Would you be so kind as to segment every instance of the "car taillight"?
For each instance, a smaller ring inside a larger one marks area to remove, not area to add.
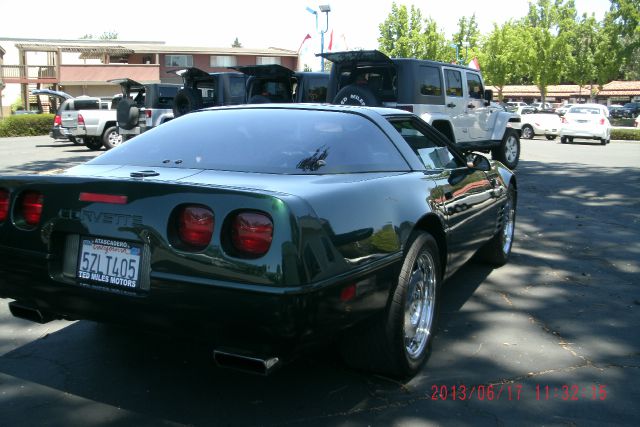
[[[79,115],[78,113],[77,120],[78,125],[83,125],[84,127],[85,123],[83,116],[80,113]]]
[[[565,124],[569,122],[567,120],[564,116],[562,117],[561,118],[561,123],[565,123]]]
[[[145,110],[145,114],[147,118],[151,118],[152,115],[152,111],[150,110]]]
[[[21,195],[21,213],[25,223],[30,226],[35,226],[39,224],[41,217],[43,206],[43,202],[44,198],[41,192],[33,191],[27,191]]]
[[[231,235],[234,248],[243,255],[251,257],[257,257],[265,254],[269,249],[272,241],[273,233],[273,223],[270,217],[265,214],[257,212],[241,212],[236,215],[232,223]]]
[[[56,115],[54,119],[54,125],[61,126],[62,124],[61,116],[60,115]]]
[[[182,208],[178,215],[178,222],[177,226],[178,230],[178,236],[181,242],[186,245],[191,247],[195,250],[199,250],[203,249],[210,243],[213,232],[214,224],[214,216],[212,211],[207,207],[196,205],[187,205]]]
[[[603,118],[601,118],[599,122],[600,125],[604,125],[605,123],[605,119]]]
[[[9,191],[5,189],[0,189],[0,222],[2,222],[6,220],[8,216],[9,208]]]

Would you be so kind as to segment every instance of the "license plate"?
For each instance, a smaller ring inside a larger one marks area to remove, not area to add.
[[[98,285],[116,286],[121,288],[134,289],[139,287],[139,276],[141,260],[141,246],[126,241],[110,239],[81,237],[79,252],[77,277],[81,280],[91,282]]]

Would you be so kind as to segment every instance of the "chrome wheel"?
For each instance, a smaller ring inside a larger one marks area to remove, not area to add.
[[[522,137],[527,139],[531,139],[534,137],[534,133],[532,128],[529,126],[524,126],[522,129]]]
[[[115,131],[114,131],[109,134],[107,139],[108,139],[109,144],[113,147],[120,145],[123,141],[123,136],[119,134]]]
[[[416,258],[413,266],[407,289],[407,298],[404,315],[404,341],[406,354],[413,359],[421,357],[432,335],[432,328],[435,312],[437,281],[437,276],[435,264],[431,254],[425,251]]]
[[[503,244],[502,249],[504,254],[506,255],[510,252],[513,240],[515,225],[515,209],[512,198],[509,197],[504,207],[503,220],[503,225],[502,236]]]
[[[518,144],[517,137],[512,134],[507,139],[504,144],[504,152],[505,158],[509,164],[513,163],[517,160],[518,156]]]

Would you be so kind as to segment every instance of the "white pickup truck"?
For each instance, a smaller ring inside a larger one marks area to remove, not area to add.
[[[98,150],[103,146],[108,149],[112,148],[122,142],[122,137],[118,133],[116,111],[115,106],[117,97],[111,101],[107,101],[96,98],[92,98],[86,97],[81,100],[83,105],[80,109],[74,108],[65,108],[62,106],[60,112],[62,127],[69,134],[78,140],[82,139],[87,147],[92,150]],[[78,102],[78,97],[64,102]]]

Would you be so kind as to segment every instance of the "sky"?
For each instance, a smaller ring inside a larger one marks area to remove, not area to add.
[[[307,7],[317,11],[319,5],[330,4],[329,27],[325,39],[325,51],[333,29],[335,50],[377,47],[378,27],[390,13],[393,0],[274,0],[270,1],[246,0],[191,0],[186,3],[151,0],[137,2],[126,0],[90,1],[66,0],[59,2],[48,0],[28,0],[28,11],[22,2],[14,0],[0,0],[0,37],[68,39],[75,39],[87,34],[99,35],[105,32],[117,32],[120,40],[149,41],[164,41],[170,46],[189,46],[230,47],[236,37],[244,47],[262,48],[278,47],[297,51],[306,34],[312,36],[303,47],[320,52],[320,35],[316,29],[315,15],[307,11]],[[524,16],[528,9],[528,0],[424,0],[420,1],[396,0],[397,4],[414,5],[421,9],[423,16],[432,16],[448,37],[456,31],[458,18],[475,13],[481,33],[490,31],[494,22],[499,24],[507,20]],[[601,19],[610,4],[609,0],[575,0],[578,13],[594,13],[597,19]],[[319,13],[318,30],[325,30],[326,14]]]

